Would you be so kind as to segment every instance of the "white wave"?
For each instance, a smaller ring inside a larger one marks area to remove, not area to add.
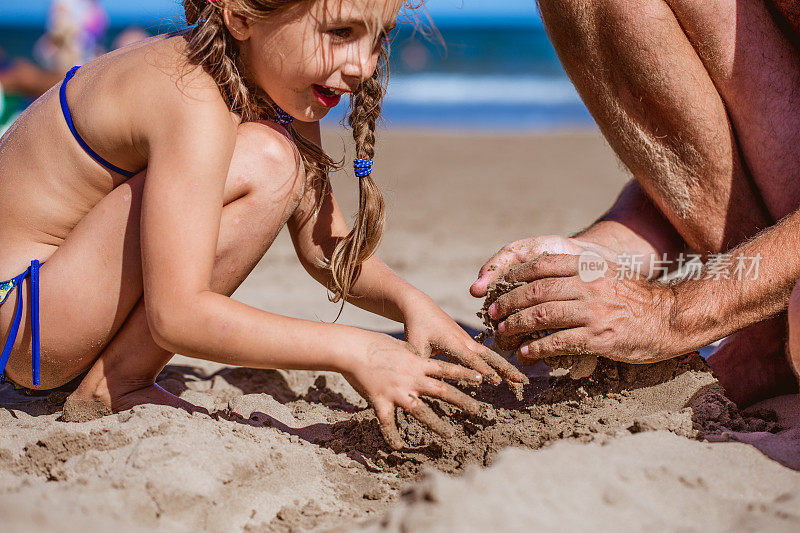
[[[453,105],[476,104],[512,105],[529,104],[562,104],[581,103],[580,98],[568,79],[562,78],[527,75],[523,76],[503,75],[426,74],[390,77],[387,98],[387,103]]]

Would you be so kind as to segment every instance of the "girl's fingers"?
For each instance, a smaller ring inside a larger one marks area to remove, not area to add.
[[[476,400],[451,385],[432,378],[426,378],[422,385],[422,394],[440,399],[455,406],[464,411],[470,414],[477,414],[480,410],[480,403]]]
[[[498,325],[498,330],[504,335],[517,335],[538,331],[571,328],[586,324],[585,313],[576,305],[576,301],[555,301],[536,305],[519,311],[510,315]]]
[[[517,351],[518,358],[522,364],[532,364],[541,359],[549,357],[565,355],[592,354],[588,347],[589,331],[584,326],[555,332],[539,339],[524,343]]]
[[[481,351],[483,359],[507,382],[511,382],[529,384],[529,379],[513,365],[497,353],[490,349],[484,347]]]
[[[410,340],[408,342],[414,349],[417,355],[427,359],[433,356],[432,349],[430,343],[426,340],[422,342],[417,343]],[[410,338],[408,332],[406,334],[406,338]]]
[[[472,369],[478,372],[483,380],[496,385],[500,383],[500,378],[497,374],[485,360],[477,354],[464,350],[454,350],[447,348],[440,348],[441,352],[459,365]],[[475,381],[473,378],[469,381]]]
[[[445,379],[457,381],[467,381],[475,384],[479,384],[483,381],[481,374],[472,369],[466,368],[462,366],[435,359],[430,359],[426,362],[428,366],[425,373],[429,376],[441,379]]]
[[[421,400],[415,397],[416,401],[414,407],[407,409],[410,414],[415,417],[418,421],[432,429],[437,434],[445,438],[452,438],[455,433],[454,428],[449,424],[437,416],[430,407]]]
[[[394,404],[381,404],[380,407],[376,404],[375,410],[379,425],[380,430],[386,443],[394,450],[400,450],[406,447],[396,425]]]

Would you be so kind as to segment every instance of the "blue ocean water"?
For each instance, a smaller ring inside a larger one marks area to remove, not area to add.
[[[402,25],[392,34],[389,87],[384,106],[384,124],[389,127],[420,127],[457,130],[514,131],[589,127],[594,123],[565,74],[541,24],[536,22],[507,20],[487,22],[454,19],[437,25],[441,38],[428,38],[410,26]],[[7,57],[21,56],[30,57],[32,48],[43,29],[33,26],[3,26],[0,21],[0,47]],[[177,29],[178,25],[168,20],[142,25],[153,34]],[[328,115],[326,122],[340,122],[347,110],[347,101],[342,103]],[[108,36],[109,43],[123,28],[114,26]]]

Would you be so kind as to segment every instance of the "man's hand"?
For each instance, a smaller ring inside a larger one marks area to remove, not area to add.
[[[529,364],[546,357],[575,354],[589,354],[631,363],[650,363],[676,356],[692,348],[682,346],[681,335],[674,333],[670,320],[675,300],[672,289],[667,285],[650,282],[642,278],[627,279],[617,275],[619,267],[610,261],[603,276],[588,282],[582,281],[578,274],[579,257],[573,255],[560,254],[543,256],[512,268],[505,277],[506,281],[528,283],[499,297],[489,310],[491,316],[502,320],[498,327],[500,337],[509,337],[541,330],[559,330],[542,338],[524,342],[516,352],[521,363]]]
[[[608,261],[613,261],[616,256],[615,252],[610,249],[594,243],[573,238],[567,238],[555,235],[528,238],[515,241],[505,246],[487,261],[481,268],[478,278],[470,288],[470,293],[475,297],[485,297],[489,284],[508,273],[512,267],[532,260],[544,253],[553,254],[570,254],[576,256],[585,251],[593,251]]]

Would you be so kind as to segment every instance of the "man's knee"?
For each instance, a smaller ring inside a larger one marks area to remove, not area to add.
[[[800,377],[800,281],[798,281],[794,288],[790,299],[788,316],[789,334],[789,338],[788,353],[790,364],[793,368],[795,375]]]
[[[539,10],[546,24],[565,23],[575,27],[587,26],[601,22],[605,25],[616,20],[635,20],[658,19],[673,13],[665,0],[538,0]]]

